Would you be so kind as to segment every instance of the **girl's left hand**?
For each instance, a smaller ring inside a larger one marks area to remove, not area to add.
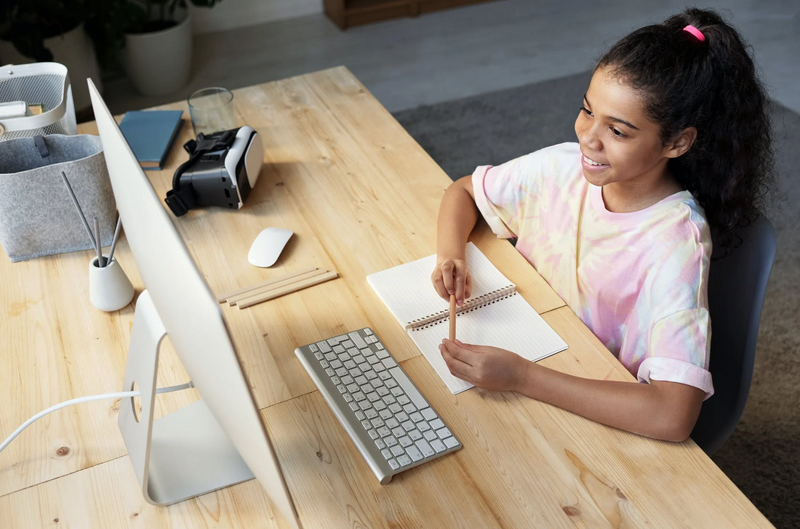
[[[478,387],[493,391],[505,391],[509,390],[518,391],[524,386],[530,367],[533,363],[510,351],[494,347],[465,344],[458,340],[453,342],[445,338],[439,347],[443,357],[451,373],[455,376]]]

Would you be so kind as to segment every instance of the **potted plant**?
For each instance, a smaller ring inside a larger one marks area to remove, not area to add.
[[[125,30],[124,64],[127,72],[135,87],[142,93],[148,95],[160,95],[174,92],[185,86],[191,73],[192,46],[191,17],[187,5],[187,0],[148,0],[135,4],[141,7],[143,15],[136,18]],[[193,6],[211,8],[220,0],[190,0]],[[130,5],[133,0],[122,0]]]
[[[90,76],[99,90],[103,89],[93,45],[84,28],[87,0],[0,0],[0,64],[24,64],[33,62],[52,61],[60,63],[67,67],[71,81],[76,112],[80,115],[82,110],[87,111],[90,106],[89,94],[85,79]]]

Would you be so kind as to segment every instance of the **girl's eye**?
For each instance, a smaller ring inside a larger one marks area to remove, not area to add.
[[[616,137],[626,137],[626,135],[618,129],[614,128],[615,127],[610,127],[610,129]]]
[[[582,106],[580,107],[580,111],[584,112],[587,116],[593,116],[593,114],[586,108]]]

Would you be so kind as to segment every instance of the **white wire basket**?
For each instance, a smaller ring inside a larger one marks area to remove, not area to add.
[[[7,118],[0,118],[0,142],[18,138],[55,134],[76,135],[77,129],[72,92],[67,69],[63,64],[49,62],[19,65],[7,65],[0,68],[0,103],[23,101],[30,107],[41,105],[42,112],[38,114]]]

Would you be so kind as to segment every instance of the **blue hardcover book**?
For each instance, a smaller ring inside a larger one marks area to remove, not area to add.
[[[151,110],[149,111],[130,111],[125,114],[119,126],[125,138],[143,169],[148,170],[158,170],[162,169],[171,148],[182,126],[182,110]]]

